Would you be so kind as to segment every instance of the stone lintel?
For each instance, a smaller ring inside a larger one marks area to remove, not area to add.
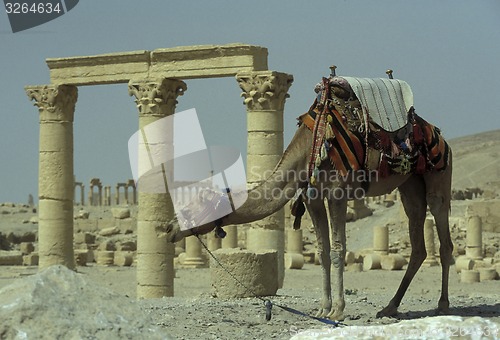
[[[227,45],[204,45],[157,49],[151,52],[151,66],[150,71],[151,75],[182,79],[220,77],[235,76],[238,72],[253,71],[262,71],[268,69],[267,60],[268,53],[267,48],[257,46],[238,44],[229,44]]]
[[[150,62],[150,51],[137,51],[105,54],[90,56],[81,56],[62,58],[47,58],[46,62],[50,70],[51,83],[57,84],[86,85],[92,85],[118,83],[126,83],[132,78],[141,78],[148,74]]]
[[[120,83],[127,83],[130,79],[147,78],[176,78],[180,79],[203,78],[233,76],[240,72],[260,71],[267,70],[267,49],[263,47],[242,44],[185,46],[170,48],[158,49],[151,51],[137,51],[87,56],[82,56],[63,58],[48,58],[46,62],[50,70],[51,83],[55,84],[80,85],[90,85]]]

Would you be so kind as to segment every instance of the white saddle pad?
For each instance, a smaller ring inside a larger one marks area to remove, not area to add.
[[[413,95],[409,84],[404,81],[396,79],[342,77],[348,82],[362,105],[363,111],[365,115],[370,115],[371,119],[387,131],[393,132],[404,126],[407,122],[407,113],[413,105]]]

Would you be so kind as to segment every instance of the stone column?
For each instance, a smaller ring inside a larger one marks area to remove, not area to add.
[[[109,206],[111,206],[111,185],[110,187],[109,185],[104,187],[104,205]]]
[[[222,244],[222,239],[217,237],[215,233],[212,232],[207,234],[207,246],[209,250],[213,252],[214,251],[221,248]]]
[[[238,248],[238,230],[236,225],[230,225],[226,227],[223,229],[227,232],[226,237],[222,239],[221,244],[221,248],[227,249],[228,248]]]
[[[287,92],[293,81],[292,75],[271,71],[239,73],[236,77],[240,87],[243,91],[242,95],[247,111],[248,144],[247,149],[247,180],[249,187],[253,187],[267,177],[281,157],[283,152],[283,115],[285,100],[289,96]],[[247,249],[254,251],[269,249],[278,250],[278,279],[279,287],[282,287],[284,276],[284,213],[282,209],[274,214],[259,221],[252,223],[247,235]]]
[[[425,245],[427,256],[424,261],[423,265],[430,266],[434,266],[438,265],[435,254],[435,248],[434,225],[434,218],[426,218],[424,225],[424,235]]]
[[[373,249],[374,253],[381,255],[386,255],[388,254],[389,246],[389,241],[388,226],[375,226],[373,229]]]
[[[480,260],[483,258],[482,237],[482,222],[481,217],[477,216],[471,216],[468,220],[466,235],[466,256],[471,259],[476,260]]]
[[[152,174],[147,176],[142,183],[139,179],[137,231],[137,298],[155,298],[165,296],[173,296],[174,290],[173,282],[174,276],[173,262],[174,252],[174,244],[167,242],[165,233],[158,233],[157,228],[161,230],[161,226],[174,217],[173,205],[164,178],[173,174],[165,172],[164,163],[160,166],[155,167]],[[176,98],[186,90],[186,86],[184,82],[172,79],[163,79],[157,81],[143,80],[129,82],[129,94],[134,96],[139,112],[139,128],[146,144],[144,146],[148,151],[150,146],[143,130],[147,125],[174,113],[177,102]],[[154,181],[158,179],[157,175],[162,179],[158,182],[166,185],[161,191],[153,192],[144,189],[153,183],[148,182],[150,178]],[[139,164],[148,163],[151,155],[147,152],[139,152]],[[169,152],[173,152],[171,144],[162,140],[158,143],[166,143],[165,148]],[[173,131],[165,131],[167,136],[173,136]],[[155,141],[148,141],[153,145]]]
[[[186,238],[185,246],[185,250],[186,254],[183,264],[184,267],[193,268],[200,268],[206,266],[205,261],[202,255],[202,247],[200,242],[196,236],[190,236]]]
[[[36,100],[34,105],[38,107],[40,115],[39,174],[39,268],[43,269],[52,265],[61,264],[74,270],[75,266],[73,247],[73,211],[74,189],[73,144],[73,123],[75,106],[77,98],[77,90],[75,86],[56,85],[26,86],[26,93],[31,100]]]
[[[291,228],[288,228],[287,233],[287,252],[285,255],[285,267],[288,269],[300,269],[304,266],[303,245],[303,233],[302,229],[295,230]]]

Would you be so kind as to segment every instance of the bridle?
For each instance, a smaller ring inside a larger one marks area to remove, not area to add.
[[[214,193],[213,197],[210,200],[205,206],[204,209],[193,218],[188,221],[184,216],[182,209],[180,213],[182,217],[186,222],[185,224],[190,232],[190,235],[197,236],[202,234],[197,232],[198,226],[202,225],[202,222],[214,212],[219,206],[223,200],[224,194]],[[222,229],[224,216],[219,218],[214,221],[215,227],[215,233],[218,238],[223,238],[226,236],[226,232]],[[230,204],[232,208],[234,208],[231,201],[230,193],[230,189],[226,188],[227,197]]]

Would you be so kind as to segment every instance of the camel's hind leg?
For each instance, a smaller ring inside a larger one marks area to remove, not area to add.
[[[427,201],[430,211],[434,217],[440,243],[440,258],[442,269],[442,287],[440,299],[438,305],[438,313],[443,314],[448,314],[449,310],[448,290],[449,272],[449,268],[453,261],[452,255],[453,245],[450,234],[449,225],[449,216],[451,200],[451,176],[452,174],[451,151],[449,157],[449,165],[445,171],[426,174],[424,178],[426,186],[427,196]]]
[[[409,232],[411,245],[412,249],[409,263],[405,274],[397,291],[386,307],[377,313],[377,317],[392,316],[397,315],[397,310],[404,295],[414,276],[422,264],[426,257],[423,229],[427,209],[426,196],[426,190],[425,183],[422,176],[413,175],[399,187],[402,202],[406,213],[409,219]]]
[[[334,320],[344,320],[344,311],[345,305],[343,277],[345,266],[346,242],[346,224],[347,202],[346,196],[343,191],[340,199],[329,197],[328,202],[331,221],[332,238],[331,259],[333,266],[333,282],[334,292],[332,310],[328,317]]]
[[[330,249],[331,249],[329,237],[328,220],[325,206],[322,198],[318,198],[314,199],[307,199],[304,201],[314,226],[317,240],[317,255],[319,255],[319,260],[322,271],[323,295],[320,308],[316,316],[319,317],[326,317],[330,313],[332,308],[331,287],[331,268]]]

